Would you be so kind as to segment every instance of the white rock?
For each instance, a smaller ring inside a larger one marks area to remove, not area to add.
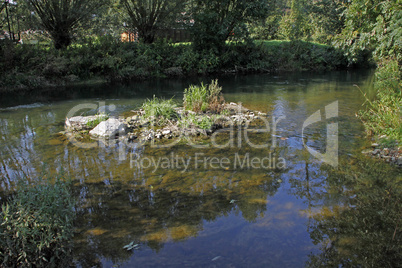
[[[113,118],[112,118],[102,122],[92,130],[88,133],[91,135],[97,137],[108,138],[112,138],[117,134],[124,134],[125,132],[125,126],[123,122],[117,119]]]
[[[169,135],[171,132],[171,130],[165,130],[161,132],[163,133],[161,134],[165,135]]]
[[[102,115],[96,115],[92,116],[77,116],[69,118],[66,118],[65,124],[67,129],[70,130],[78,130],[76,131],[89,129],[91,128],[87,126],[88,122],[97,120],[100,117],[102,117]]]

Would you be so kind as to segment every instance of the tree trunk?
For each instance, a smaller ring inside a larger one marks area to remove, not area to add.
[[[139,29],[138,28],[139,38],[140,40],[146,44],[151,44],[154,42],[155,38],[155,30],[150,27],[143,27]]]
[[[59,30],[61,31],[58,31],[51,33],[51,37],[52,37],[54,43],[54,47],[57,49],[66,49],[71,43],[71,37],[68,31],[63,30]]]

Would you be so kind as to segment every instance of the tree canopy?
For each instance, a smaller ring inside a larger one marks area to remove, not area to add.
[[[213,48],[221,49],[230,37],[241,39],[247,36],[247,28],[245,24],[246,23],[256,19],[264,17],[268,9],[268,2],[264,0],[255,0],[251,1],[243,0],[194,0],[195,3],[193,15],[195,22],[192,28],[194,39],[194,44],[196,48],[201,50]]]
[[[42,26],[48,31],[54,42],[55,49],[65,48],[71,44],[73,32],[80,22],[90,18],[94,11],[108,1],[84,0],[27,0],[40,18]]]
[[[401,63],[402,59],[402,1],[398,0],[394,1],[384,0],[386,1],[376,0],[353,0],[344,13],[345,21],[345,27],[337,39],[336,44],[346,50],[351,60],[356,60],[355,56],[360,51],[366,49],[373,50],[375,56],[378,60],[384,58],[397,58]]]
[[[144,43],[151,43],[154,41],[157,30],[165,26],[179,17],[180,13],[183,11],[187,1],[179,0],[121,0],[122,3],[130,19],[130,26],[138,31],[139,37]]]

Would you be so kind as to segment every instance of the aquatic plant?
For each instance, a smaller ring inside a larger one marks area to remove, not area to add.
[[[73,236],[73,222],[75,215],[73,208],[73,199],[69,191],[70,182],[65,182],[58,178],[53,184],[50,180],[39,181],[39,185],[30,185],[26,183],[19,183],[16,194],[7,203],[2,205],[0,216],[0,266],[5,267],[66,267],[71,260],[71,240]]]

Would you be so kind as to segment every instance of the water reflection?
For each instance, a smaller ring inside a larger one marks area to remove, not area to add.
[[[283,117],[277,125],[276,133],[249,133],[249,140],[255,144],[276,142],[276,148],[254,149],[247,145],[244,137],[239,140],[235,132],[235,145],[225,149],[214,148],[196,149],[182,143],[167,149],[136,145],[129,147],[119,142],[94,149],[79,148],[70,143],[62,132],[65,115],[75,105],[86,102],[114,104],[123,112],[138,108],[143,100],[157,94],[168,98],[174,96],[181,102],[183,89],[189,85],[182,81],[170,82],[164,84],[150,83],[109,89],[105,91],[76,89],[75,96],[79,99],[13,108],[0,110],[0,194],[3,198],[10,193],[17,177],[34,178],[41,174],[44,164],[47,174],[62,172],[74,182],[74,194],[77,198],[76,210],[78,214],[75,239],[75,263],[82,267],[122,265],[127,267],[138,266],[171,266],[188,265],[204,267],[223,266],[274,266],[301,267],[310,256],[311,265],[331,262],[323,257],[325,241],[330,238],[335,248],[346,243],[347,239],[331,239],[331,230],[342,229],[350,215],[338,210],[334,222],[320,216],[335,209],[356,206],[353,195],[348,193],[352,184],[340,178],[343,173],[329,169],[305,150],[303,143],[324,153],[326,146],[326,121],[306,128],[304,140],[301,134],[302,122],[316,111],[335,101],[339,101],[340,155],[341,161],[348,161],[359,153],[363,135],[362,128],[354,115],[364,101],[353,84],[364,84],[370,76],[350,73],[332,73],[327,75],[313,77],[305,75],[275,77],[269,76],[225,77],[220,79],[227,101],[242,102],[244,106],[267,113],[270,119]],[[236,161],[236,155],[263,158],[271,154],[274,159],[285,158],[286,168],[253,169],[228,167],[219,169],[197,165],[193,160],[188,169],[143,167],[131,166],[130,155],[135,154],[142,158],[159,158],[173,155],[187,159],[194,158],[198,152],[208,157],[228,158],[232,163]],[[122,247],[132,242],[139,245],[139,249],[128,251]],[[217,137],[220,144],[226,144],[228,136],[223,134]],[[354,168],[359,162],[341,164]],[[201,140],[202,144],[209,145],[209,140]],[[127,158],[121,158],[122,149]],[[96,99],[87,99],[95,94]]]
[[[330,170],[326,185],[322,188],[326,190],[321,198],[333,201],[324,206],[309,213],[312,220],[309,227],[311,237],[315,244],[321,244],[321,250],[319,254],[311,255],[307,265],[313,267],[398,267],[402,261],[401,245],[402,241],[401,219],[402,203],[402,177],[400,171],[384,166],[373,160],[360,159],[352,166],[345,162],[341,170]],[[335,202],[334,196],[339,196],[338,201]]]

